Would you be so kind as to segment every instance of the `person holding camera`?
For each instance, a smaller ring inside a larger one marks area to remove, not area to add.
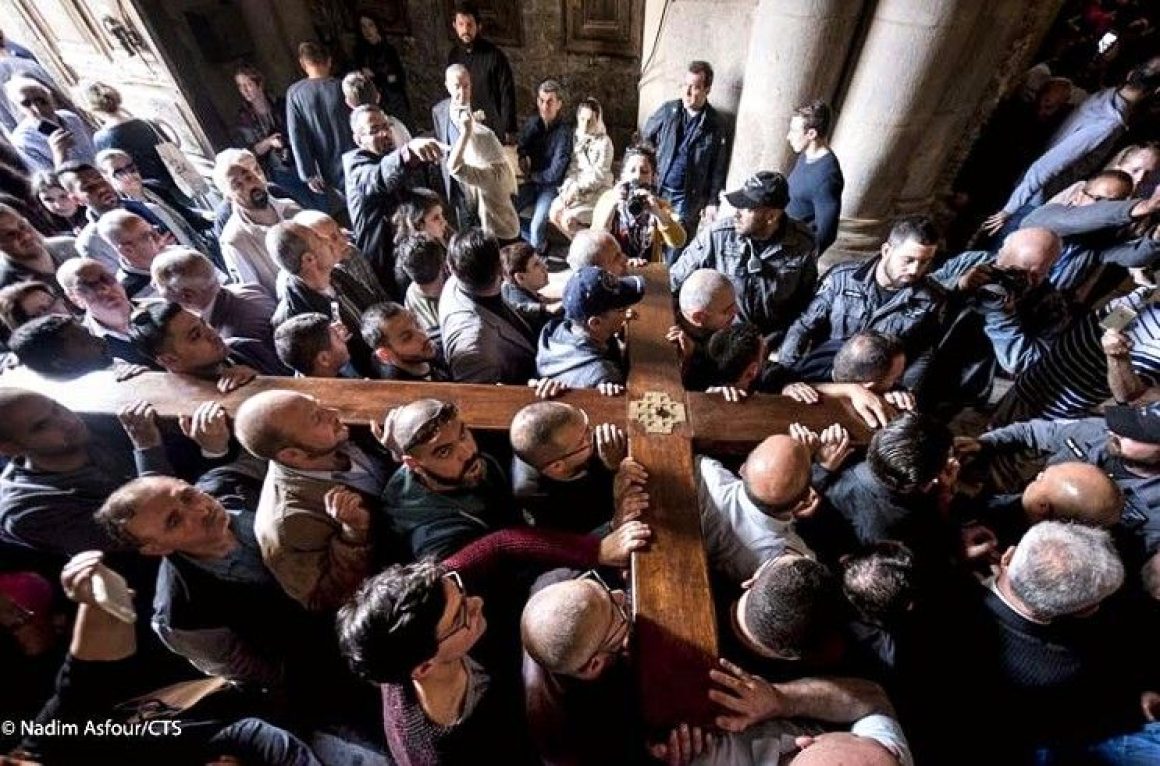
[[[937,361],[938,371],[930,374],[928,384],[930,391],[954,391],[964,401],[988,395],[998,366],[1012,375],[1022,374],[1045,354],[1071,324],[1072,312],[1065,298],[1047,279],[1061,252],[1062,242],[1058,235],[1045,228],[1025,228],[1008,235],[998,253],[968,251],[948,260],[932,277],[950,292],[950,322],[939,347],[948,351]]]
[[[646,145],[635,145],[626,150],[618,183],[599,197],[592,215],[592,228],[609,232],[615,237],[628,258],[656,262],[661,260],[662,248],[682,248],[686,242],[686,233],[671,204],[660,197],[656,187],[656,156],[654,151]]]

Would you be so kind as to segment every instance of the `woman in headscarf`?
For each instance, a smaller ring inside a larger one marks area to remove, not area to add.
[[[613,185],[612,167],[614,148],[603,121],[601,106],[595,98],[588,97],[581,100],[577,107],[572,159],[565,179],[559,189],[559,194],[550,208],[549,216],[554,225],[570,239],[581,229],[590,225],[595,204],[600,195]]]

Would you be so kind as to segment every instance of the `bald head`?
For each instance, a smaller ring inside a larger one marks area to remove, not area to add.
[[[830,732],[810,739],[810,743],[790,762],[791,766],[899,766],[900,760],[878,741],[846,732]]]
[[[691,273],[681,286],[678,299],[680,312],[688,322],[709,332],[714,332],[730,325],[737,314],[736,292],[732,284],[720,271],[712,269],[698,269]]]
[[[1124,504],[1123,495],[1115,482],[1096,466],[1080,462],[1069,462],[1048,466],[1023,492],[1023,506],[1026,514],[1032,523],[1050,519],[1075,522],[1096,527],[1110,527],[1119,522]]]
[[[809,490],[811,459],[808,447],[786,435],[775,435],[767,438],[751,452],[741,470],[746,490],[756,500],[766,506],[766,510],[779,510],[789,513]]]
[[[528,654],[548,672],[576,675],[597,651],[605,635],[609,616],[608,597],[596,582],[582,579],[556,583],[541,590],[529,599],[522,613],[521,630],[523,645]]]
[[[996,260],[998,268],[1019,270],[1027,273],[1033,285],[1037,285],[1045,279],[1061,253],[1062,241],[1058,235],[1046,228],[1025,228],[1012,233],[1005,240]]]
[[[559,453],[563,443],[562,434],[570,424],[579,424],[583,427],[584,417],[582,412],[574,406],[562,402],[546,401],[527,405],[517,412],[510,425],[510,437],[513,449],[519,458],[533,467],[542,466]]]
[[[602,268],[616,276],[624,276],[627,269],[627,258],[614,237],[606,231],[587,229],[577,233],[570,246],[566,262],[574,272],[586,266],[594,266]]]
[[[235,419],[235,431],[238,441],[256,457],[271,460],[284,448],[293,444],[290,434],[281,427],[281,423],[295,421],[290,415],[299,409],[313,406],[312,400],[303,394],[281,390],[260,392],[244,401],[238,409]]]

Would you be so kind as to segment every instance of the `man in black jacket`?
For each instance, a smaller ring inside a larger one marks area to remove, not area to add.
[[[732,128],[707,101],[715,77],[711,65],[703,61],[692,61],[686,73],[680,99],[666,102],[646,122],[642,138],[657,148],[660,196],[671,203],[679,216],[690,243],[695,236],[702,213],[708,224],[716,217],[718,196],[724,187],[731,149]],[[680,251],[674,249],[666,255],[670,265],[675,261]]]
[[[487,125],[508,144],[513,144],[517,128],[514,77],[506,55],[494,44],[480,36],[483,28],[478,9],[473,2],[456,2],[453,21],[456,43],[449,52],[447,62],[449,66],[457,64],[465,67],[475,88],[475,106],[485,112]]]
[[[518,155],[525,179],[519,188],[515,205],[517,212],[534,205],[534,210],[529,223],[521,222],[521,234],[542,256],[546,250],[550,207],[567,173],[572,154],[573,128],[570,122],[560,117],[563,105],[559,84],[553,80],[544,80],[537,89],[537,114],[526,121],[520,132],[518,143]]]
[[[417,138],[400,147],[395,145],[387,115],[376,105],[361,105],[351,113],[350,123],[357,148],[343,155],[346,199],[357,247],[370,262],[383,287],[392,298],[401,299],[402,293],[395,281],[392,215],[411,189],[426,185],[426,176],[422,171],[424,163],[437,161],[440,156],[437,142],[429,138]]]

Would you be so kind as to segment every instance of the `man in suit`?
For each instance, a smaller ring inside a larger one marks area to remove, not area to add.
[[[459,137],[458,123],[454,118],[457,113],[463,110],[472,111],[473,84],[469,70],[461,64],[453,64],[445,70],[445,84],[449,97],[436,104],[432,109],[432,120],[436,139],[449,147],[455,145]],[[440,169],[442,174],[444,199],[448,202],[453,218],[459,227],[466,227],[470,221],[465,194],[459,183],[452,178],[446,165],[442,165]]]
[[[440,152],[437,142],[429,138],[415,138],[402,145],[396,145],[388,115],[377,105],[363,104],[351,113],[350,125],[357,148],[343,155],[347,202],[357,247],[370,262],[380,283],[392,298],[402,298],[402,293],[395,280],[393,214],[412,189],[426,185],[426,164],[439,161]]]
[[[702,214],[708,224],[716,217],[718,195],[723,190],[730,157],[731,128],[708,101],[714,77],[713,69],[707,61],[692,61],[686,73],[680,99],[664,103],[647,121],[641,137],[657,148],[658,184],[662,198],[670,202],[679,216],[690,243],[695,237]],[[680,251],[675,249],[666,254],[670,265],[674,263]]]
[[[256,284],[237,284],[221,285],[217,272],[208,258],[197,251],[183,248],[170,248],[159,254],[153,261],[151,272],[154,286],[162,300],[176,303],[198,315],[224,339],[245,338],[259,342],[264,359],[275,367],[277,358],[274,350],[271,321],[276,305],[276,301]]]
[[[453,276],[446,285],[440,301],[440,323],[445,352],[454,382],[524,384],[535,375],[535,337],[532,327],[503,301],[501,293],[501,263],[498,243],[480,229],[472,228],[461,232],[451,241],[448,262]]]

